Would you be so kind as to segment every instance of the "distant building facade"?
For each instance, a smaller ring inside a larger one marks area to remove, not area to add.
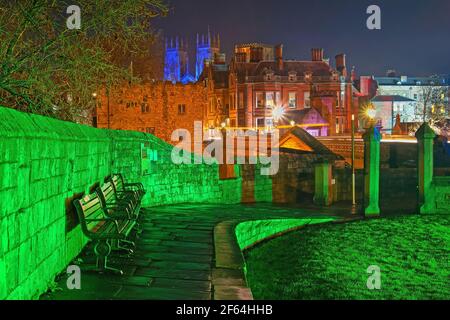
[[[166,41],[165,69],[165,81],[151,81],[138,85],[122,85],[102,93],[97,99],[97,113],[96,122],[99,127],[149,132],[169,142],[171,134],[175,129],[187,129],[193,133],[194,121],[202,121],[204,131],[224,126],[243,129],[250,128],[266,129],[276,126],[300,125],[312,136],[344,135],[350,133],[352,114],[358,115],[358,90],[353,86],[354,74],[347,71],[345,54],[336,55],[336,68],[332,67],[324,55],[323,49],[312,49],[311,61],[284,60],[282,45],[274,46],[256,43],[236,45],[231,62],[227,64],[225,54],[220,53],[220,36],[213,36],[208,32],[207,36],[197,36],[197,48],[195,74],[190,72],[187,41],[177,38]]]
[[[172,133],[177,129],[186,129],[193,133],[195,121],[203,121],[203,112],[206,108],[207,100],[207,90],[202,83],[177,84],[167,82],[149,82],[137,85],[125,85],[109,89],[110,93],[103,92],[97,97],[96,120],[98,127],[125,130],[130,130],[150,133],[170,143]]]
[[[406,123],[413,123],[417,121],[416,108],[416,101],[412,99],[403,96],[393,95],[385,96],[387,95],[377,95],[371,100],[376,112],[375,118],[377,121],[378,126],[380,126],[382,132],[392,134],[393,129],[397,121],[398,116],[401,115],[401,122]]]
[[[234,56],[229,66],[219,61],[214,61],[206,66],[205,72],[200,79],[208,82],[208,107],[205,118],[207,127],[218,127],[222,122],[232,127],[242,127],[261,128],[273,126],[282,121],[295,121],[295,118],[289,119],[293,111],[299,111],[307,109],[314,109],[321,119],[318,123],[310,124],[318,126],[309,133],[316,135],[324,135],[349,134],[351,127],[351,115],[358,112],[357,100],[354,96],[356,91],[348,74],[344,53],[336,56],[336,70],[331,67],[328,60],[324,58],[323,49],[313,49],[311,61],[283,60],[283,45],[272,47],[263,44],[254,43],[236,46]],[[280,107],[283,111],[281,119],[277,119]],[[327,130],[320,130],[320,127],[327,127]],[[302,125],[306,123],[296,123]]]
[[[386,115],[393,113],[392,118],[395,120],[398,113],[400,115],[401,123],[420,123],[424,121],[424,117],[429,121],[430,114],[424,113],[424,105],[427,105],[428,113],[440,118],[450,118],[449,101],[450,83],[448,77],[442,76],[420,77],[396,76],[392,69],[386,77],[365,76],[360,78],[360,91],[377,109],[378,116],[382,114]],[[390,124],[384,127],[386,128],[391,127],[391,117],[385,116],[377,119],[385,124],[387,119]],[[442,95],[442,97],[426,97],[429,95]],[[439,99],[439,103],[434,102]]]

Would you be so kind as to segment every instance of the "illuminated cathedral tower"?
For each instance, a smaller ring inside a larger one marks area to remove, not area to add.
[[[164,80],[168,81],[185,83],[194,82],[198,80],[203,71],[205,60],[214,61],[215,54],[220,53],[220,35],[212,36],[208,27],[208,34],[200,37],[197,33],[196,61],[195,68],[195,75],[189,72],[189,62],[188,45],[187,40],[179,39],[178,37],[174,38],[166,39],[165,54]]]
[[[200,37],[197,33],[197,43],[196,66],[196,70],[195,79],[198,80],[200,76],[203,71],[205,60],[213,61],[216,53],[220,53],[220,35],[212,36],[208,27],[208,33],[206,37],[203,35]]]
[[[170,40],[166,39],[166,46],[164,74],[164,80],[168,81],[185,83],[192,82],[193,78],[189,71],[189,66],[188,45],[187,40],[180,39],[176,36],[175,41],[172,37]]]

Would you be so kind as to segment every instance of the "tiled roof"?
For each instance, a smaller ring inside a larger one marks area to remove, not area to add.
[[[420,85],[449,85],[448,79],[444,77],[437,76],[435,77],[408,77],[403,79],[403,80],[407,80],[402,82],[402,78],[400,77],[374,77],[374,80],[378,82],[379,85],[407,85],[411,86]]]
[[[326,62],[318,61],[292,61],[288,60],[283,62],[283,66],[282,70],[279,70],[276,61],[262,61],[257,63],[237,62],[235,64],[235,68],[238,75],[239,79],[245,79],[246,76],[262,76],[268,71],[273,71],[275,75],[282,76],[288,76],[290,72],[296,72],[298,76],[304,76],[304,73],[311,72],[313,76],[331,76],[333,70]]]
[[[397,95],[378,95],[380,96],[376,96],[371,100],[374,102],[415,102],[415,100],[405,97]]]
[[[336,157],[336,159],[338,159],[342,158],[334,153],[324,145],[318,140],[311,135],[305,130],[301,128],[297,127],[295,127],[287,132],[287,133],[280,138],[280,141],[283,141],[286,136],[292,135],[310,147],[313,151],[313,153],[317,154],[326,155],[332,155]]]

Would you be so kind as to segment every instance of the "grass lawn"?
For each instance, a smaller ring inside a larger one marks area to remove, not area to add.
[[[312,226],[283,236],[262,244],[246,253],[247,278],[255,299],[442,299],[450,299],[450,215],[426,216],[415,215],[371,220],[335,225]],[[371,290],[367,289],[367,281],[370,275],[366,270],[374,264],[381,269],[381,290]]]

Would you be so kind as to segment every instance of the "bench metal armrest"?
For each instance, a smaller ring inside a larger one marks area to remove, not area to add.
[[[100,222],[103,221],[107,221],[116,222],[116,219],[105,217],[107,218],[95,219],[91,219],[87,218],[86,220],[86,218],[83,220],[88,221],[96,221]]]
[[[105,209],[109,211],[118,212],[127,212],[125,213],[129,214],[129,209],[128,207],[120,206],[106,206]]]
[[[137,188],[140,190],[144,191],[144,187],[142,183],[124,183],[124,187],[128,187]]]

